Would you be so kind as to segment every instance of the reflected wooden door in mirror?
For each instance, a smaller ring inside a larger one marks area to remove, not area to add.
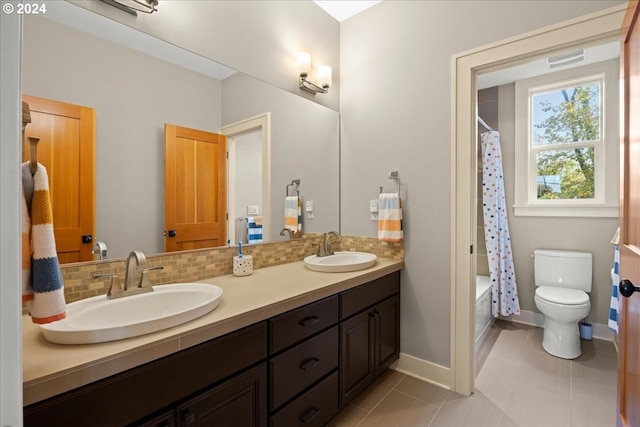
[[[49,184],[49,192],[51,199],[56,247],[60,263],[67,263],[92,260],[95,202],[94,198],[95,132],[95,109],[27,95],[23,95],[23,101],[28,102],[31,112],[31,123],[26,126],[25,133],[24,161],[28,161],[30,155],[29,150],[28,137],[39,138],[38,149],[38,161],[48,170]]]
[[[226,241],[226,136],[218,134],[166,124],[165,125],[165,252],[212,247],[224,245]]]

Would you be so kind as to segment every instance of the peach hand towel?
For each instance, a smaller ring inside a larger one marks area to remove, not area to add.
[[[300,222],[299,224],[299,198],[296,196],[287,196],[285,200],[284,221],[284,226],[288,229],[295,233],[299,231]]]
[[[397,193],[381,193],[379,197],[378,233],[378,237],[380,241],[399,242],[403,240],[402,221],[401,199]]]

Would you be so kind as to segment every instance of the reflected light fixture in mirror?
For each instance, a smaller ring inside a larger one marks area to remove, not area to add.
[[[115,7],[123,11],[131,14],[137,17],[137,12],[142,12],[150,14],[158,10],[155,8],[158,4],[158,0],[102,0],[103,2]]]
[[[326,65],[320,66],[317,78],[318,83],[316,84],[309,80],[309,76],[311,69],[311,61],[310,54],[305,52],[299,53],[297,58],[299,79],[299,88],[314,94],[319,93],[326,94],[331,86],[332,72],[331,67]]]

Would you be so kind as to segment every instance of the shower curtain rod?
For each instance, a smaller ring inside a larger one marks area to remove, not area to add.
[[[478,114],[477,116],[477,120],[483,127],[489,131],[493,131],[493,129],[488,125],[487,124]]]

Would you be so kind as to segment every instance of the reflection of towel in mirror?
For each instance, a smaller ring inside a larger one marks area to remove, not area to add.
[[[399,242],[403,240],[403,233],[401,225],[402,216],[401,201],[399,195],[396,193],[381,193],[379,197],[378,233],[378,237],[380,241]]]
[[[48,187],[48,178],[46,168],[39,163],[34,178],[34,189],[30,211],[23,192],[22,196],[22,262],[23,278],[22,299],[27,302],[33,323],[48,323],[66,318],[66,306],[61,272],[57,256],[53,225],[52,211]]]
[[[299,224],[299,198],[296,196],[287,196],[285,200],[284,219],[284,226],[288,229],[295,233],[297,233],[301,224]]]
[[[248,217],[247,221],[248,233],[248,243],[262,243],[262,217],[260,216],[255,217]]]

